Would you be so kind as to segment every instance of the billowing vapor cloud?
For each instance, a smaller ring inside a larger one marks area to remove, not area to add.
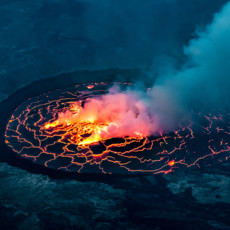
[[[184,106],[194,106],[194,104],[207,108],[213,107],[211,108],[230,107],[230,30],[230,3],[227,3],[221,12],[220,12],[215,15],[212,23],[206,27],[204,31],[197,32],[197,38],[190,41],[188,46],[184,48],[184,52],[188,59],[186,66],[179,72],[171,76],[164,76],[158,79],[156,84],[162,87],[167,87],[174,91],[175,96],[176,95],[184,101]]]
[[[138,83],[135,89],[131,88],[125,91],[122,91],[115,87],[111,88],[108,94],[99,96],[88,101],[83,106],[74,117],[67,113],[59,114],[59,120],[63,118],[69,120],[77,122],[83,122],[88,121],[103,125],[96,129],[93,139],[113,137],[158,135],[176,128],[180,120],[189,115],[191,110],[198,107],[199,110],[214,108],[228,107],[230,99],[230,3],[228,3],[220,13],[216,14],[211,24],[207,26],[205,30],[197,33],[197,38],[190,41],[188,46],[184,48],[184,52],[188,59],[187,63],[178,71],[173,70],[159,77],[152,88],[144,92],[138,88]]]
[[[130,91],[121,91],[116,85],[110,89],[108,94],[107,94],[92,98],[85,102],[84,107],[82,107],[76,104],[71,108],[72,112],[68,111],[59,114],[58,121],[57,119],[58,124],[64,124],[77,123],[80,125],[83,123],[92,124],[94,132],[90,139],[98,139],[102,138],[104,139],[114,137],[123,137],[128,136],[137,137],[148,136],[154,134],[159,134],[160,129],[159,124],[159,118],[157,113],[151,114],[149,108],[149,102],[142,96],[140,92],[132,90]]]
[[[78,124],[79,127],[85,124],[89,129],[90,137],[80,144],[91,143],[103,139],[118,137],[124,137],[128,136],[133,137],[140,137],[154,135],[160,135],[165,132],[169,131],[176,127],[179,116],[185,115],[184,109],[171,97],[171,93],[168,88],[157,86],[151,89],[146,90],[134,89],[133,87],[123,92],[118,86],[115,85],[109,89],[109,93],[88,99],[84,104],[84,106],[77,104],[73,105],[70,110],[65,111],[58,114],[58,119],[53,124],[49,124],[44,128],[47,128],[58,125],[63,125]]]
[[[152,108],[152,113],[157,113],[160,118],[160,127],[166,130],[174,127],[183,116],[188,116],[190,111],[194,109],[209,111],[219,109],[230,109],[230,2],[223,7],[222,11],[215,15],[212,23],[206,27],[204,31],[197,32],[197,37],[189,42],[188,46],[184,48],[184,52],[188,60],[186,64],[178,71],[173,70],[164,75],[159,77],[156,81],[150,92],[150,102],[153,105],[148,107]]]

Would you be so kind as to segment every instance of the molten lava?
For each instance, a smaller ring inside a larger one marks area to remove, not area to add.
[[[77,86],[67,89],[51,92],[29,99],[18,107],[12,115],[7,125],[5,136],[6,144],[14,151],[21,156],[31,160],[35,163],[51,168],[80,173],[162,173],[168,173],[179,167],[188,167],[204,165],[212,165],[214,162],[228,160],[230,151],[229,141],[230,137],[230,114],[226,112],[209,114],[193,113],[193,121],[186,119],[180,121],[178,128],[167,134],[163,134],[158,122],[160,117],[150,115],[148,108],[144,102],[139,100],[135,95],[121,91],[108,92],[106,83],[97,83],[88,85]],[[121,88],[127,85],[124,83],[118,83]]]
[[[49,130],[53,128],[60,130],[64,129],[73,136],[76,145],[87,145],[111,138],[121,137],[123,138],[127,136],[134,138],[140,138],[149,135],[149,129],[148,125],[140,116],[146,109],[134,96],[123,93],[117,93],[115,94],[109,94],[90,99],[81,107],[82,101],[72,104],[70,108],[64,112],[58,113],[58,117],[55,121],[46,123],[43,128]],[[129,127],[127,124],[131,122],[134,124]]]

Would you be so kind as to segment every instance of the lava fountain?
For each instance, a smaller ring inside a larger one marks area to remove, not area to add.
[[[207,114],[193,112],[193,122],[188,119],[181,120],[176,129],[164,135],[158,124],[158,118],[150,116],[143,101],[139,101],[133,94],[125,94],[122,90],[115,94],[108,93],[108,88],[113,84],[99,83],[91,83],[93,84],[77,85],[71,88],[58,90],[46,93],[34,98],[30,98],[16,109],[9,120],[5,133],[5,142],[11,149],[22,157],[29,159],[38,164],[55,169],[81,173],[121,173],[125,174],[134,173],[168,173],[180,167],[187,167],[205,165],[210,165],[214,161],[222,161],[229,159],[230,148],[228,142],[230,138],[230,114],[226,112]],[[125,87],[128,83],[116,83],[121,89]]]

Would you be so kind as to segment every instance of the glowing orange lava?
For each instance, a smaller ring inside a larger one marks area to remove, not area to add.
[[[171,166],[173,166],[175,163],[175,161],[173,160],[167,163]]]
[[[75,103],[71,105],[70,109],[64,112],[59,113],[57,119],[52,122],[48,122],[44,125],[42,129],[48,132],[53,128],[55,132],[64,130],[72,136],[72,140],[75,144],[79,146],[83,145],[83,146],[87,145],[111,138],[118,137],[126,137],[124,127],[122,126],[121,117],[125,111],[120,111],[119,104],[115,115],[113,111],[113,116],[108,116],[103,115],[102,117],[99,115],[100,111],[95,111],[95,109],[91,107],[86,107],[86,109],[79,105],[81,101],[79,103]],[[128,137],[135,138],[141,138],[147,135],[139,131],[135,131]],[[111,109],[108,110],[110,111],[106,111],[107,114],[111,113]],[[116,132],[112,132],[110,131],[116,129]],[[96,107],[98,104],[96,100],[96,102]]]
[[[114,103],[113,97],[101,96],[106,95],[108,86],[106,83],[97,83],[88,85],[76,86],[71,88],[47,93],[31,99],[20,105],[13,113],[7,125],[5,136],[5,142],[12,150],[21,156],[41,165],[55,169],[81,173],[154,173],[168,173],[180,167],[188,167],[213,164],[211,162],[229,160],[230,148],[229,144],[230,134],[230,114],[226,112],[222,114],[210,114],[194,113],[194,117],[200,122],[185,120],[180,121],[179,128],[166,135],[161,133],[155,136],[150,136],[145,108],[145,105],[132,96],[128,96],[121,93],[118,98],[118,102]],[[127,83],[117,83],[121,87],[125,87]],[[143,115],[142,119],[138,118]]]

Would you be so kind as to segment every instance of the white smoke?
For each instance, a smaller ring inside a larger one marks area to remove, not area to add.
[[[116,88],[112,88],[108,94],[92,99],[86,103],[80,115],[84,118],[93,116],[93,120],[103,123],[109,122],[111,124],[104,132],[100,132],[100,135],[106,137],[128,136],[143,135],[157,135],[163,132],[168,132],[176,128],[180,120],[190,115],[191,110],[195,108],[199,110],[216,109],[229,107],[230,97],[230,2],[220,12],[216,14],[211,24],[207,26],[205,30],[197,32],[197,38],[190,41],[188,45],[184,49],[184,54],[189,58],[185,66],[179,71],[174,70],[168,71],[157,79],[153,87],[147,93],[143,93],[141,89],[135,88],[131,88],[123,92]],[[67,112],[62,116],[69,119]]]
[[[167,88],[171,93],[170,97],[184,106],[190,109],[190,106],[199,105],[200,107],[211,108],[230,107],[230,2],[223,7],[220,13],[215,14],[214,18],[211,24],[207,26],[205,30],[197,32],[197,38],[190,40],[189,44],[184,49],[184,54],[188,57],[188,61],[182,70],[174,74],[160,77],[155,84],[159,87]]]
[[[191,115],[190,112],[195,109],[202,111],[209,112],[213,110],[226,109],[230,109],[230,2],[223,7],[223,8],[219,13],[215,14],[212,22],[202,31],[197,31],[197,35],[195,39],[190,40],[188,46],[184,47],[184,53],[187,57],[187,63],[178,71],[171,69],[171,71],[164,71],[168,73],[158,77],[153,86],[148,92],[146,97],[142,94],[138,93],[139,97],[141,95],[146,107],[152,122],[158,126],[158,133],[171,131],[173,129],[177,126],[180,120]],[[150,122],[148,126],[152,126]]]

